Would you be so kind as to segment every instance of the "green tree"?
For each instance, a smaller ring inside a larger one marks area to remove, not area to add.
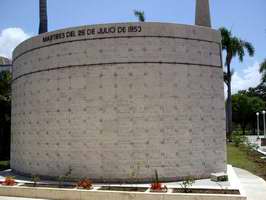
[[[231,68],[231,62],[233,58],[237,56],[239,58],[240,62],[242,62],[245,55],[245,50],[246,50],[249,56],[253,56],[255,51],[255,50],[252,44],[243,40],[232,35],[231,31],[227,30],[226,28],[222,27],[220,29],[222,37],[222,50],[225,51],[226,55],[225,61],[225,65],[227,69],[226,72],[226,77],[225,82],[227,86],[227,92],[226,113],[226,117],[227,131],[226,129],[227,135],[227,140],[228,138],[230,142],[231,140],[232,128],[232,106],[231,87],[231,79],[232,75]]]
[[[260,83],[257,87],[253,88],[252,87],[247,90],[238,91],[240,92],[240,93],[248,95],[250,97],[258,97],[262,99],[262,100],[266,102],[266,83],[262,83],[264,82]]]
[[[241,92],[238,93],[232,96],[232,107],[233,115],[232,113],[233,119],[233,121],[238,124],[239,124],[242,130],[243,134],[245,134],[245,131],[248,124],[252,125],[256,119],[256,112],[263,110],[265,107],[265,102],[261,99],[258,97],[251,97],[246,94],[244,94]]]
[[[145,15],[144,11],[136,10],[134,10],[134,14],[138,19],[139,22],[145,22]]]
[[[0,159],[8,159],[9,157],[10,143],[10,137],[11,113],[11,73],[8,71],[4,71],[0,72]]]
[[[11,98],[11,73],[8,71],[1,71],[0,74],[0,99],[1,101],[5,101],[10,102]]]
[[[266,58],[260,65],[260,72],[262,75],[262,83],[266,83]]]

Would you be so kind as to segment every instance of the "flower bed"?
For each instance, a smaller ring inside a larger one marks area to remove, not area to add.
[[[89,200],[93,199],[95,200],[110,199],[123,200],[127,199],[136,200],[159,200],[163,199],[172,200],[213,200],[246,200],[246,197],[241,195],[219,193],[215,191],[207,189],[200,189],[196,192],[202,192],[200,193],[179,193],[177,189],[168,189],[168,193],[158,192],[149,192],[149,188],[132,187],[108,186],[104,186],[100,188],[95,188],[90,190],[82,189],[75,189],[57,188],[43,187],[7,186],[0,186],[0,196],[10,196],[32,198],[50,199],[61,200]],[[211,192],[205,192],[207,191],[213,191]],[[194,189],[191,191],[195,191]]]

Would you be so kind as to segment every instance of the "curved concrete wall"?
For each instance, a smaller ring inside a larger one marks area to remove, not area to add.
[[[193,26],[159,23],[124,23],[87,26],[65,29],[47,33],[32,38],[19,45],[14,52],[12,95],[12,131],[11,168],[22,173],[54,177],[64,174],[70,166],[73,170],[72,178],[87,177],[95,180],[122,181],[147,181],[154,178],[154,169],[158,169],[160,180],[175,180],[187,176],[209,176],[210,173],[226,170],[223,80],[223,71],[221,65],[220,36],[217,31],[207,28]]]

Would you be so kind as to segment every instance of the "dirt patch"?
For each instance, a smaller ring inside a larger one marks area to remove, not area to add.
[[[184,189],[180,188],[174,188],[173,191],[173,193],[192,193],[207,194],[227,194],[240,195],[240,194],[239,190],[225,189],[197,189],[195,188],[187,189],[188,191],[186,192]]]
[[[144,192],[148,190],[148,188],[136,187],[128,187],[112,186],[103,186],[97,190],[102,190],[117,191],[122,191],[137,192]]]
[[[36,184],[36,185],[32,183],[26,183],[21,186],[32,187],[37,187],[52,188],[61,188],[72,189],[76,188],[76,185],[62,185],[58,186],[60,185],[50,184]]]

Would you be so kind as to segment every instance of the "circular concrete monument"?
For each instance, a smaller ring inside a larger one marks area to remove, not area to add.
[[[73,169],[71,178],[87,177],[97,181],[129,182],[140,181],[151,181],[154,177],[154,170],[158,171],[160,180],[171,181],[181,179],[187,176],[208,177],[210,173],[226,171],[223,75],[221,59],[220,32],[206,27],[160,23],[123,23],[119,24],[107,24],[77,27],[50,32],[28,39],[16,48],[13,55],[12,114],[12,131],[11,168],[19,173],[53,177],[63,175],[69,168]]]

